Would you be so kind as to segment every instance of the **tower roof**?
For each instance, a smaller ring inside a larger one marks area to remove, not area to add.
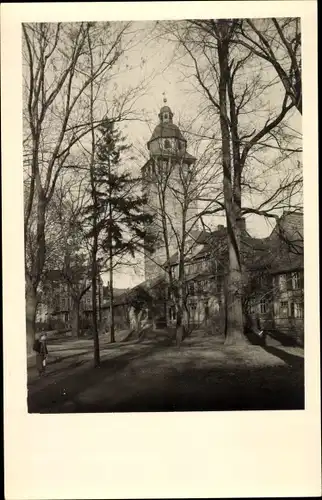
[[[160,114],[165,113],[163,112],[167,112],[173,115],[173,114],[170,107],[166,105],[164,106],[160,109]]]
[[[155,139],[162,138],[176,138],[181,139],[181,140],[186,142],[186,141],[181,132],[178,126],[172,123],[159,123],[155,128],[152,134],[151,138],[149,142],[150,142]]]
[[[159,119],[159,124],[155,128],[149,141],[148,144],[152,141],[156,139],[163,138],[168,138],[179,139],[186,143],[186,141],[177,125],[173,123],[172,118],[173,120],[173,113],[170,107],[166,104],[167,100],[165,98],[164,101],[165,105],[161,107],[160,111],[158,115]]]

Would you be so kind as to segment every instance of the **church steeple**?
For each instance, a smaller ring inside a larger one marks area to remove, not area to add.
[[[147,249],[145,253],[145,278],[150,279],[158,275],[167,258],[167,254],[162,229],[160,234],[160,200],[158,195],[160,186],[164,186],[165,178],[167,179],[165,187],[165,204],[171,223],[167,221],[168,240],[167,244],[171,256],[177,251],[177,238],[182,232],[182,220],[180,216],[182,212],[182,205],[177,193],[183,193],[182,174],[192,172],[196,159],[186,150],[187,142],[179,128],[173,121],[173,113],[164,96],[163,103],[158,115],[159,120],[147,145],[151,156],[142,169],[142,175],[144,182],[144,191],[148,200],[147,205],[148,209],[153,215],[153,222],[147,227],[147,233],[158,238],[158,244],[153,253],[153,259]],[[188,232],[191,220],[196,227],[195,219],[197,212],[197,202],[190,202],[187,214],[187,221],[190,221],[187,227]],[[190,188],[194,183],[190,182]],[[166,177],[162,174],[167,172]]]
[[[164,123],[173,123],[173,114],[169,106],[167,106],[167,100],[165,96],[163,99],[164,105],[160,110],[160,112],[158,116],[161,124]]]
[[[186,141],[177,125],[173,123],[173,113],[171,109],[167,104],[167,99],[164,97],[162,106],[158,115],[159,121],[158,125],[156,126],[150,139],[147,144],[151,157],[170,155],[177,157],[178,156],[182,156],[186,150]]]

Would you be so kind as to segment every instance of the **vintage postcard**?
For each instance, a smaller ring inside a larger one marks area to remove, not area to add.
[[[317,38],[316,2],[163,2],[31,4],[2,5],[2,49],[4,328],[6,498],[100,498],[233,497],[318,495],[320,491],[319,319],[318,276]]]

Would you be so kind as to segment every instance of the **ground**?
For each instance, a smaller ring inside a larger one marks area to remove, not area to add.
[[[147,336],[143,341],[124,342],[125,334],[120,334],[115,344],[110,344],[107,337],[101,337],[101,367],[93,368],[92,340],[67,340],[60,342],[49,340],[49,353],[47,375],[39,379],[35,369],[33,357],[28,360],[28,403],[29,413],[108,412],[226,410],[261,410],[304,409],[304,354],[301,348],[283,346],[269,338],[266,347],[253,345],[237,346],[224,346],[220,340],[213,337],[194,336],[185,340],[178,349],[167,332],[159,331]]]

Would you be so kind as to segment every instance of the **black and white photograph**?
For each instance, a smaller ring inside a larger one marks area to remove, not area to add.
[[[22,23],[24,218],[27,356],[28,370],[28,408],[31,413],[269,410],[304,410],[304,265],[302,132],[301,128],[302,100],[301,22],[300,18],[217,18],[175,21]]]
[[[98,498],[238,498],[319,496],[321,489],[318,154],[317,5],[314,0],[300,1],[229,1],[8,3],[1,6],[2,229],[5,496],[8,500]]]

